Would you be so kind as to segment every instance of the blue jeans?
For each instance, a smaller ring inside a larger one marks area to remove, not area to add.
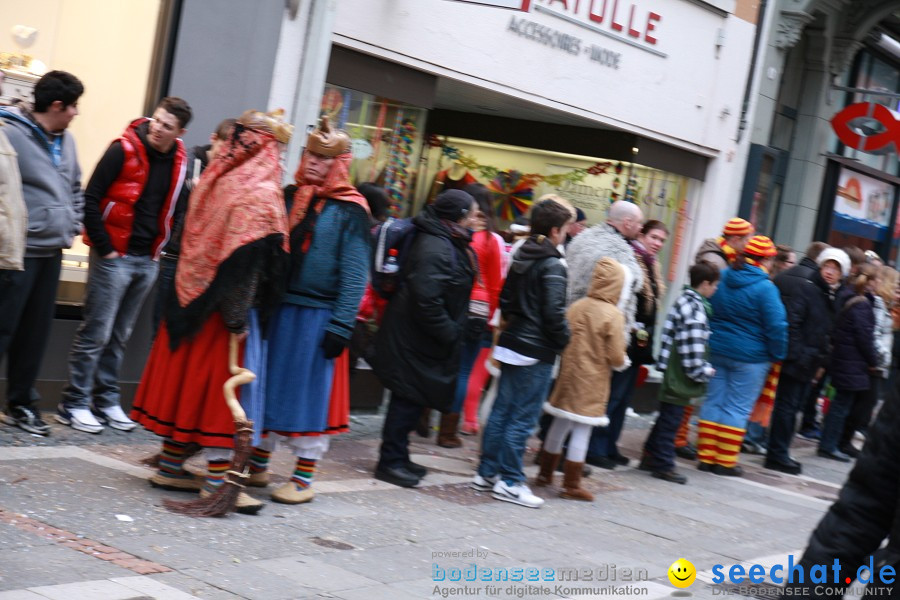
[[[514,485],[525,481],[522,462],[527,440],[535,428],[550,387],[553,364],[540,362],[530,366],[517,366],[502,364],[498,392],[486,427],[483,434],[481,460],[477,471],[482,477],[491,478],[498,475],[509,485]]]
[[[119,405],[120,397],[118,375],[125,348],[143,303],[152,288],[158,272],[158,263],[149,256],[124,256],[106,260],[92,249],[90,259],[82,325],[77,330],[69,355],[69,381],[63,391],[63,403],[67,409],[89,408],[92,399],[97,409]]]
[[[588,450],[588,457],[614,457],[619,453],[616,445],[623,428],[626,414],[637,380],[640,369],[640,365],[633,365],[624,371],[612,373],[609,398],[606,413],[609,419],[609,426],[593,428]]]
[[[842,438],[847,418],[855,404],[863,400],[869,390],[857,391],[852,391],[836,389],[833,400],[829,403],[828,411],[825,416],[821,437],[818,449],[824,452],[832,453],[837,450]]]
[[[459,370],[453,403],[451,408],[450,413],[458,414],[462,411],[467,392],[469,378],[474,366],[474,364],[482,348],[490,346],[490,340],[483,338],[465,341],[462,346]]]
[[[747,422],[745,441],[755,444],[764,448],[767,446],[767,431],[761,424],[754,422]]]
[[[709,383],[707,398],[701,407],[699,416],[700,420],[707,421],[739,429],[746,429],[749,416],[762,390],[770,366],[769,362],[751,363],[737,361],[718,354],[712,354],[709,361],[716,368],[716,373]]]

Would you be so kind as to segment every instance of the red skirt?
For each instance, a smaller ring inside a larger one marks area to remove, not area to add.
[[[223,385],[231,375],[228,368],[229,333],[219,313],[214,313],[194,338],[182,341],[174,352],[170,351],[169,338],[165,322],[161,324],[139,386],[130,417],[148,430],[181,443],[194,442],[204,447],[232,448],[234,444],[234,421],[224,399]]]

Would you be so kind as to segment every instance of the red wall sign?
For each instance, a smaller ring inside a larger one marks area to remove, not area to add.
[[[831,121],[833,129],[839,139],[848,147],[864,152],[874,154],[885,154],[900,149],[900,114],[881,104],[866,102],[849,105],[835,115]],[[859,130],[864,126],[872,129],[873,133],[866,133]]]
[[[531,0],[530,7],[527,2],[522,5],[531,8],[545,6],[553,11],[580,20],[593,27],[639,40],[652,45],[657,44],[656,31],[662,19],[661,15],[649,8],[643,7],[633,0]]]

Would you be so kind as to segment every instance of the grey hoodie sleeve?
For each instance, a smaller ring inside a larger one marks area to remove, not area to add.
[[[71,183],[72,195],[72,204],[76,222],[76,231],[75,235],[80,235],[83,229],[84,213],[84,191],[82,185],[82,171],[76,157],[73,162],[73,166]],[[67,141],[71,143],[73,147],[73,152],[76,156],[73,136],[67,134]]]

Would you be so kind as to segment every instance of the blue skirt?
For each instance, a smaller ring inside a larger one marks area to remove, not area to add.
[[[276,311],[269,323],[264,387],[266,391],[265,414],[263,429],[269,431],[301,433],[318,433],[327,431],[334,360],[325,358],[321,346],[331,314],[330,310],[305,307],[284,303]]]
[[[257,375],[255,380],[241,388],[240,402],[248,417],[254,424],[253,429],[252,444],[257,447],[260,443],[264,418],[265,394],[267,341],[262,337],[257,309],[250,309],[249,332],[245,344],[245,349],[243,365]]]

